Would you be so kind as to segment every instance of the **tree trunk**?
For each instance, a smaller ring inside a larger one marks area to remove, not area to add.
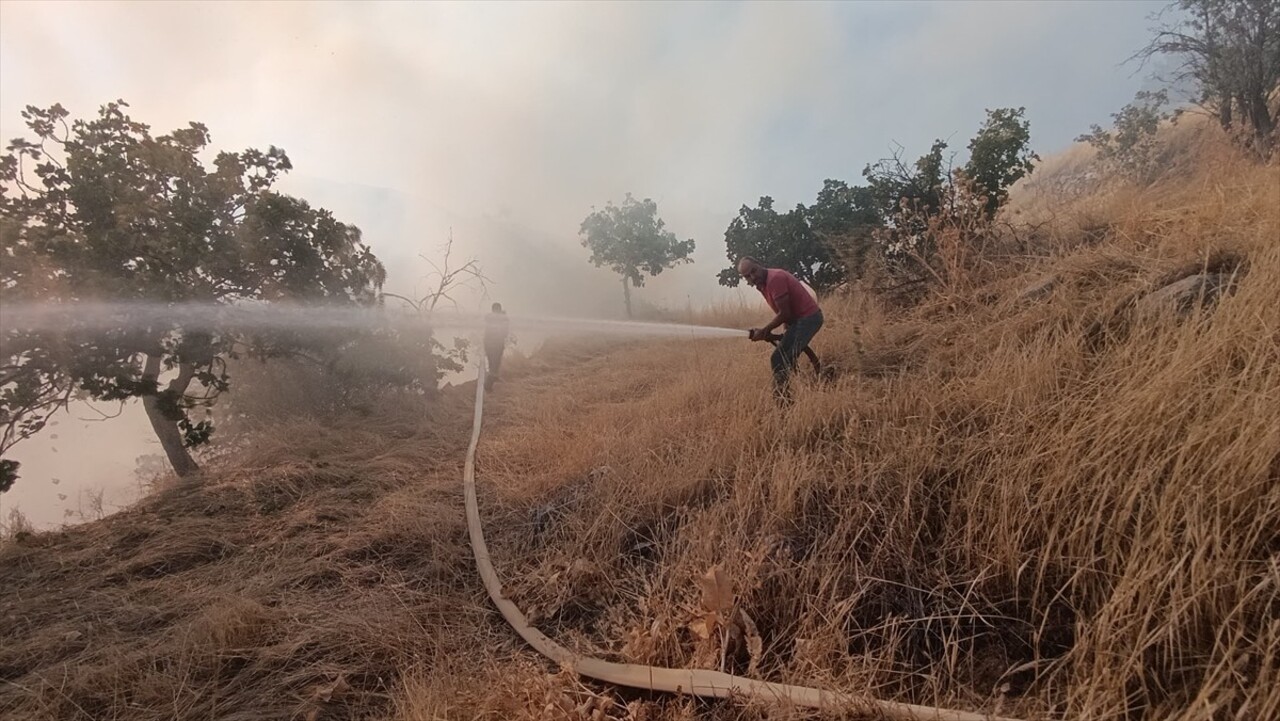
[[[186,477],[196,472],[198,467],[185,445],[175,420],[168,416],[161,404],[160,393],[142,396],[142,402],[152,427],[158,438],[169,462],[179,477]],[[194,375],[194,367],[189,364],[180,365],[179,374],[163,392],[167,395],[176,395],[180,397],[186,390]],[[160,357],[156,355],[148,355],[143,374],[145,380],[158,380],[160,367]]]
[[[624,291],[624,298],[627,320],[633,319],[629,278],[624,276],[622,280]]]
[[[1266,97],[1261,94],[1256,94],[1250,99],[1249,116],[1255,138],[1255,150],[1264,160],[1270,156],[1270,145],[1275,128],[1274,120],[1271,116]]]
[[[1223,97],[1219,102],[1218,111],[1218,117],[1221,128],[1225,131],[1230,131],[1233,122],[1232,105],[1233,99],[1225,93]]]

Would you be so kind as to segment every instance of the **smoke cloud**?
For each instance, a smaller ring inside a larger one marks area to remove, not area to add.
[[[476,257],[492,281],[487,293],[465,296],[462,310],[474,311],[497,299],[514,314],[614,318],[623,314],[619,279],[590,265],[577,237],[578,224],[594,208],[631,194],[653,198],[672,232],[698,242],[693,264],[665,272],[636,294],[637,301],[672,307],[755,298],[749,291],[721,289],[714,276],[725,265],[723,231],[740,207],[772,194],[781,209],[812,200],[825,177],[857,181],[864,165],[885,155],[894,140],[918,155],[938,136],[961,148],[992,106],[1027,106],[1036,150],[1051,152],[1125,103],[1142,79],[1119,64],[1147,40],[1147,16],[1162,3],[566,3],[0,3],[0,137],[24,136],[21,107],[61,102],[78,118],[119,97],[131,103],[133,116],[163,133],[195,120],[209,125],[215,149],[283,146],[296,167],[281,186],[359,226],[390,272],[388,290],[406,294],[425,287],[423,277],[452,231],[457,258]],[[48,489],[45,476],[70,473],[51,461],[54,442],[41,437],[18,449],[26,473],[15,489]],[[100,439],[118,430],[138,442],[99,448],[127,467],[151,439],[137,419],[96,424],[84,432]],[[80,465],[100,480],[105,460]]]

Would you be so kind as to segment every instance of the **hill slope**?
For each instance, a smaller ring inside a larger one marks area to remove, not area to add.
[[[767,347],[734,340],[564,344],[513,365],[490,402],[479,459],[482,509],[496,564],[514,598],[545,632],[580,651],[629,662],[713,668],[915,702],[1029,718],[1230,719],[1280,716],[1280,221],[1280,168],[1253,166],[1224,154],[1206,154],[1179,178],[1149,188],[1096,191],[1065,201],[1026,200],[1020,212],[1040,224],[1024,255],[995,263],[982,282],[945,289],[909,311],[893,310],[861,292],[826,301],[828,324],[814,345],[839,374],[831,383],[802,382],[795,406],[779,411],[767,395]],[[125,514],[59,534],[38,535],[1,549],[0,714],[17,718],[593,718],[765,718],[764,709],[623,694],[552,672],[522,648],[489,608],[469,563],[458,478],[470,418],[469,391],[461,387],[426,411],[410,401],[330,428],[299,423],[262,437],[208,485],[170,489]],[[1215,279],[1212,303],[1160,303],[1159,289],[1208,270]],[[710,590],[733,601],[713,616],[703,597],[709,570]]]

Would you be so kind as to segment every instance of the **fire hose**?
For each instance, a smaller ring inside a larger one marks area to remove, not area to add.
[[[819,357],[807,344],[802,350],[804,354],[809,360],[814,369],[815,373],[819,378],[823,378],[822,371],[822,366]],[[765,339],[776,348],[783,339],[783,334],[769,333]]]
[[[865,713],[892,721],[1017,721],[996,716],[860,697],[836,691],[763,681],[712,670],[668,668],[608,661],[579,654],[559,644],[532,626],[525,615],[504,593],[502,583],[493,566],[482,528],[475,485],[475,457],[483,422],[485,359],[481,356],[478,365],[472,432],[464,466],[464,484],[467,525],[476,565],[491,600],[511,627],[540,654],[582,676],[630,688],[716,698],[747,698],[822,710]],[[817,366],[816,354],[809,358]]]

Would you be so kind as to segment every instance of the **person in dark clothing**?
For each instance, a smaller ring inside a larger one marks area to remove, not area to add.
[[[508,318],[500,303],[493,303],[490,313],[486,316],[485,325],[484,343],[487,360],[487,371],[485,377],[485,389],[490,391],[498,378],[503,355],[508,338],[509,326]]]

